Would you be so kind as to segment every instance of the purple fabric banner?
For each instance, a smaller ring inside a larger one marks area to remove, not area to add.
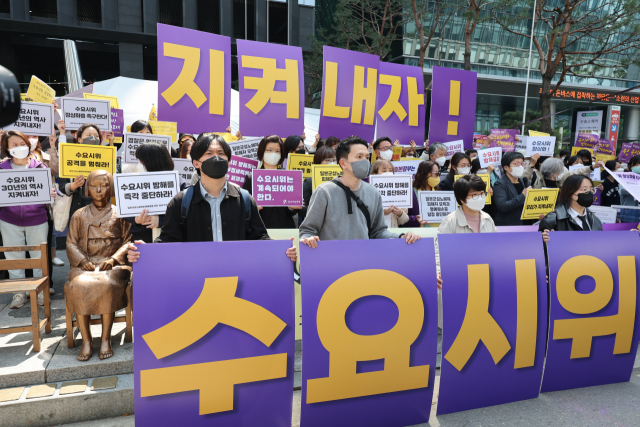
[[[595,152],[599,154],[612,155],[616,155],[616,146],[615,141],[602,139],[599,139]]]
[[[134,297],[136,305],[134,352],[136,426],[258,426],[291,427],[294,356],[294,295],[291,283],[293,264],[284,252],[291,246],[291,241],[252,241],[248,242],[213,242],[140,245],[141,258],[134,266]],[[251,261],[252,268],[247,268],[246,256],[249,252],[262,254]],[[203,261],[209,256],[216,256],[216,265]]]
[[[376,104],[377,83],[378,79],[379,56],[327,46],[323,46],[323,77],[322,104],[319,122],[319,133],[323,139],[333,136],[343,139],[352,135],[356,135],[369,142],[373,140],[375,132]]]
[[[634,364],[640,331],[638,320],[638,283],[637,274],[640,251],[637,233],[604,231],[595,233],[553,232],[547,246],[549,263],[550,309],[549,337],[544,376],[541,391],[547,392],[629,381]]]
[[[207,132],[223,132],[230,124],[231,70],[231,38],[204,32],[157,23],[158,60],[158,120],[162,121],[177,122],[177,132],[197,134]],[[215,70],[210,70],[210,63],[215,63]]]
[[[575,144],[575,147],[585,148],[589,148],[594,149],[598,145],[599,137],[598,135],[586,133],[578,133],[578,137]]]
[[[229,167],[227,175],[227,179],[241,187],[244,183],[246,176],[254,170],[258,168],[259,163],[257,160],[253,160],[238,156],[232,155],[229,161]]]
[[[304,73],[301,47],[237,39],[240,113],[240,127],[243,135],[257,136],[276,135],[285,138],[291,135],[301,135],[304,131]]]
[[[430,142],[448,142],[463,139],[466,149],[472,149],[473,141],[476,107],[477,81],[477,72],[434,66],[432,76],[433,82],[429,138]]]
[[[346,241],[321,241],[315,250],[301,244],[303,288],[302,297],[304,347],[301,425],[307,427],[349,427],[356,426],[379,427],[398,427],[429,422],[436,367],[437,343],[437,303],[435,258],[433,240],[424,238],[410,246],[402,239]],[[351,254],[348,262],[336,262],[336,254]],[[371,259],[377,260],[373,270]]]
[[[503,153],[508,152],[515,151],[516,140],[515,139],[516,135],[520,135],[520,130],[516,129],[491,129],[490,134],[494,136],[494,141],[497,146],[501,146]]]
[[[118,109],[110,108],[111,120],[111,127],[115,137],[123,137],[124,127],[124,118],[122,109]]]
[[[424,141],[425,133],[425,114],[423,73],[419,67],[385,62],[380,62],[379,69],[377,104],[376,133],[377,137],[388,136],[393,140],[399,140],[401,145],[409,145],[412,140],[419,145]]]
[[[636,143],[623,143],[618,158],[619,162],[628,163],[631,158],[637,155],[640,155],[640,144]]]
[[[437,411],[438,415],[538,397],[544,361],[547,318],[546,272],[543,243],[539,233],[522,233],[518,235],[497,233],[477,234],[440,234],[438,238],[443,286],[443,332],[441,378]],[[491,251],[465,251],[460,249],[476,247],[507,247],[517,241],[520,251],[502,251],[499,255]]]
[[[296,170],[285,170],[281,169],[275,170],[257,169],[253,171],[252,184],[252,194],[258,206],[303,206],[303,175],[302,171]]]

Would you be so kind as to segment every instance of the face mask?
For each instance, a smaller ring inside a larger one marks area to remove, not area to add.
[[[583,166],[591,166],[592,162],[590,161],[586,162],[585,163],[583,159]]]
[[[446,160],[446,158],[447,157],[443,156],[435,159],[435,162],[441,167],[445,164]]]
[[[28,156],[30,151],[28,146],[21,146],[20,147],[16,147],[9,149],[9,153],[10,153],[12,157],[19,159],[23,159],[27,157]]]
[[[515,167],[511,168],[511,175],[514,177],[518,178],[522,177],[522,176],[524,172],[524,167],[522,166],[517,166],[519,167]]]
[[[557,182],[561,181],[564,176],[564,172],[562,173],[560,173],[556,178],[556,180]]]
[[[365,159],[357,161],[351,163],[347,162],[351,165],[351,173],[358,179],[362,179],[366,178],[369,174],[370,167],[370,163]],[[349,169],[344,169],[347,170]]]
[[[593,194],[589,192],[587,193],[580,193],[577,197],[577,203],[581,206],[585,207],[590,207],[593,203]]]
[[[139,162],[136,167],[136,171],[139,173],[143,173],[147,172],[146,167],[140,162]]]
[[[34,151],[36,149],[38,142],[38,138],[29,138],[30,145],[31,147],[31,151]]]
[[[467,199],[466,202],[466,206],[470,209],[474,211],[480,211],[484,208],[486,201],[486,195],[477,199]]]
[[[384,160],[391,161],[393,154],[392,150],[388,150],[386,151],[381,151],[379,157]]]
[[[437,187],[438,186],[440,182],[440,178],[438,177],[428,177],[427,183],[432,189]]]
[[[316,151],[317,150],[313,148],[309,148],[308,151],[309,154],[314,154]]]
[[[191,158],[190,154],[188,154],[186,155],[186,159],[192,160],[191,159]]]
[[[264,162],[272,166],[274,166],[278,164],[282,156],[278,153],[265,153],[263,157]]]
[[[99,139],[95,137],[91,136],[91,137],[84,138],[82,141],[82,144],[93,145],[99,145],[100,143]]]
[[[334,165],[338,163],[334,161],[333,162],[329,162],[326,164]]]
[[[464,167],[462,168],[458,168],[458,175],[466,175],[470,173],[471,168],[469,167]]]
[[[636,166],[635,166],[631,168],[631,171],[635,173],[640,174],[640,165]]]
[[[217,179],[223,178],[226,174],[228,170],[228,161],[218,156],[214,156],[202,162],[201,167],[201,171],[210,178]]]
[[[297,150],[294,152],[297,154],[306,154],[306,152],[304,148],[302,148]]]
[[[624,169],[621,167],[614,172],[624,172]]]
[[[392,172],[385,172],[380,174],[382,176],[392,176],[395,174]]]
[[[406,158],[407,157],[410,158],[414,158],[414,155],[412,154],[407,154]]]

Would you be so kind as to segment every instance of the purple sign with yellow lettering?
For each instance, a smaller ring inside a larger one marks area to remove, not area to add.
[[[343,139],[352,135],[357,135],[368,142],[372,140],[375,134],[375,127],[379,60],[379,56],[327,46],[323,46],[323,78],[322,103],[319,124],[319,133],[323,139],[333,136]]]
[[[183,133],[223,132],[230,125],[231,69],[231,38],[210,33],[157,23],[158,60],[158,120],[162,121],[177,122],[177,131]]]
[[[638,261],[640,250],[637,232],[602,231],[595,233],[553,232],[548,245],[550,300],[550,318],[547,357],[541,391],[547,392],[629,381],[632,373],[640,334],[638,320]]]
[[[538,397],[544,361],[547,317],[546,272],[543,244],[540,233],[520,233],[442,234],[438,236],[443,287],[443,331],[441,378],[437,412],[440,415]],[[486,246],[491,247],[507,247],[518,241],[519,251],[502,251],[499,256],[488,251],[461,251],[461,248]]]
[[[508,152],[515,151],[516,141],[515,137],[520,135],[520,130],[516,129],[491,129],[489,134],[495,136],[491,144],[495,143],[497,147],[498,146],[502,147],[503,153]]]
[[[301,244],[303,288],[302,297],[304,349],[302,391],[301,425],[307,427],[350,427],[355,425],[373,427],[397,427],[429,422],[436,367],[437,343],[437,287],[433,239],[424,238],[409,246],[403,239],[321,241],[315,250]],[[337,259],[335,254],[354,254],[347,263]]]
[[[465,148],[471,150],[473,143],[476,107],[477,81],[477,72],[434,66],[432,76],[433,82],[429,136],[430,142],[448,142],[463,139]]]
[[[299,47],[237,39],[240,112],[240,125],[243,135],[259,136],[276,135],[285,138],[291,135],[301,135],[304,131],[304,76],[302,51]]]
[[[134,361],[136,425],[144,426],[177,425],[192,426],[258,426],[291,427],[294,356],[294,295],[291,283],[293,264],[284,252],[292,245],[289,241],[251,241],[247,242],[227,242],[169,243],[140,245],[141,258],[134,266],[134,298],[136,302]],[[247,253],[261,253],[248,269],[244,260]],[[214,254],[219,262],[214,265],[206,261],[206,254]]]
[[[379,69],[379,79],[377,101],[376,133],[378,137],[387,136],[394,140],[399,140],[401,145],[409,145],[412,140],[420,146],[425,137],[425,115],[423,74],[420,67],[386,62],[380,62]]]
[[[599,136],[595,134],[585,133],[578,133],[577,139],[575,143],[575,147],[588,148],[594,149],[598,144],[599,140]]]

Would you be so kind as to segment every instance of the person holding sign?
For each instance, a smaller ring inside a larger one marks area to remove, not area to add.
[[[417,169],[413,185],[413,207],[408,210],[409,221],[408,221],[402,226],[407,227],[417,227],[429,224],[427,220],[422,220],[420,214],[420,205],[418,197],[418,192],[423,191],[440,191],[440,168],[437,162],[428,160],[420,163]]]
[[[450,161],[450,169],[448,174],[445,179],[440,182],[440,191],[453,191],[453,186],[455,179],[455,175],[468,175],[471,171],[471,160],[467,154],[460,152],[456,152],[452,157]]]
[[[448,215],[441,223],[438,229],[438,234],[443,233],[449,234],[468,233],[480,233],[497,232],[497,229],[491,216],[483,211],[486,202],[487,192],[487,187],[485,182],[481,178],[476,175],[469,174],[459,178],[453,185],[453,189],[456,200],[459,205],[456,211]]]
[[[638,206],[639,202],[623,187],[619,187],[620,199],[620,205],[625,206]],[[627,168],[627,172],[632,172],[640,175],[640,156],[634,156],[629,160]]]
[[[42,204],[34,205],[7,206],[0,208],[0,232],[4,246],[35,246],[47,241],[49,228],[48,223],[48,213],[46,205]],[[6,157],[0,164],[0,169],[11,169],[18,170],[22,169],[45,168],[43,164],[34,158],[30,157],[30,142],[21,131],[6,131],[2,136],[0,143],[2,154]],[[27,293],[15,293],[9,308],[14,309],[22,308],[27,300]],[[6,252],[5,256],[7,260],[25,259],[25,252]],[[12,281],[26,277],[24,270],[9,270],[9,275]],[[40,251],[30,251],[30,257],[33,259],[41,257]],[[33,269],[33,277],[42,277],[42,269]],[[44,293],[39,293],[38,298],[38,305],[44,305]]]
[[[533,189],[550,188],[560,188],[569,176],[577,174],[588,176],[592,171],[591,167],[585,167],[569,171],[565,168],[562,160],[557,158],[548,158],[540,165],[540,173],[535,175],[538,177],[533,185]]]
[[[408,212],[408,208],[399,208],[393,205],[383,209],[385,220],[388,228],[397,228],[409,221]],[[371,175],[394,175],[395,169],[391,161],[387,160],[379,159],[372,164],[371,171]]]
[[[283,206],[265,207],[259,206],[260,215],[266,228],[271,229],[288,229],[297,228],[293,218],[301,207],[291,207]],[[284,149],[284,145],[281,139],[276,135],[272,135],[263,138],[259,144],[257,154],[258,160],[262,162],[260,169],[276,170],[280,169],[284,159],[281,154]],[[252,186],[253,174],[249,173],[246,177],[242,187],[246,191],[252,194]],[[291,135],[289,138],[298,138]],[[301,138],[299,143],[304,144]]]
[[[337,164],[335,149],[328,146],[324,145],[317,149],[314,155],[314,164],[333,165]],[[303,205],[298,214],[298,224],[301,225],[305,218],[313,191],[313,177],[307,177],[303,183]]]
[[[303,138],[297,135],[291,135],[284,140],[283,147],[283,152],[286,153],[282,156],[283,160],[281,164],[283,169],[287,169],[288,154],[294,153],[297,154],[307,154],[307,153]]]
[[[391,161],[393,156],[393,143],[389,137],[381,137],[376,140],[373,144],[373,149],[376,155],[376,159],[381,159]]]
[[[602,192],[600,206],[604,206],[609,207],[613,205],[620,205],[620,194],[619,190],[620,188],[618,183],[605,169],[602,173],[603,181],[601,191]],[[605,163],[606,168],[612,171],[619,172],[623,172],[623,170],[618,170],[620,167],[620,163],[616,160],[610,160]]]
[[[493,198],[494,216],[495,224],[499,226],[504,225],[522,225],[521,214],[526,198],[526,194],[531,187],[528,180],[522,177],[524,173],[525,165],[525,159],[523,154],[519,152],[507,152],[502,156],[501,163],[504,173],[501,178],[496,181],[493,188]]]

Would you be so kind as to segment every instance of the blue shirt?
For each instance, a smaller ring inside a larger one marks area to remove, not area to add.
[[[226,195],[228,182],[225,181],[225,184],[218,197],[214,197],[210,195],[205,189],[201,181],[200,185],[201,193],[204,199],[210,204],[211,210],[212,232],[213,237],[213,241],[223,241],[222,234],[222,224],[220,212],[220,205],[222,201]]]

